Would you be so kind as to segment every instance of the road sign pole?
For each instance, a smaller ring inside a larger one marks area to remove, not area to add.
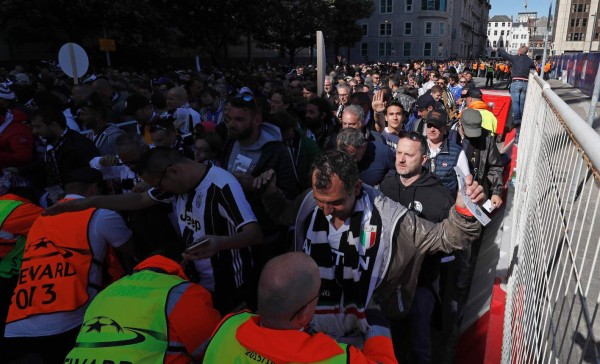
[[[78,84],[78,80],[77,73],[78,75],[77,68],[77,64],[75,59],[75,55],[73,47],[73,43],[68,43],[68,48],[70,60],[70,62],[72,70],[72,74],[71,76],[74,80],[74,84],[76,85]]]

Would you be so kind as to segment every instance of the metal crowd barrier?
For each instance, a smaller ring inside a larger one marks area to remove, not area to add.
[[[600,305],[600,266],[598,260],[600,245],[600,222],[598,217],[600,200],[600,136],[562,100],[550,89],[549,85],[536,75],[530,75],[518,150],[517,175],[513,208],[514,224],[511,239],[512,258],[509,270],[503,339],[502,363],[600,363],[600,321],[598,317]]]

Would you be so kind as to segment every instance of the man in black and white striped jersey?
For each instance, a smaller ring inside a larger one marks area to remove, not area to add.
[[[246,300],[248,278],[253,265],[248,246],[262,243],[262,232],[238,182],[230,173],[216,166],[197,163],[168,148],[155,148],[143,154],[137,164],[141,176],[152,188],[146,193],[134,193],[112,196],[96,196],[92,198],[75,200],[59,204],[45,212],[49,215],[67,211],[76,211],[93,207],[101,207],[114,210],[136,210],[152,206],[161,202],[172,203],[184,246],[189,247],[207,238],[207,242],[196,248],[185,252],[182,257],[193,263],[195,281],[212,292],[215,307],[223,313],[232,311]]]

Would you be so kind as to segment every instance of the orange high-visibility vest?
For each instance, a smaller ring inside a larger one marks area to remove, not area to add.
[[[0,258],[6,256],[15,246],[18,237],[27,235],[28,231],[35,220],[40,215],[43,210],[31,202],[16,195],[10,194],[0,196],[0,232],[5,232],[5,234],[0,233]],[[9,234],[13,236],[10,239],[8,236]]]
[[[55,216],[40,216],[34,223],[29,232],[16,288],[13,295],[7,318],[7,323],[14,322],[34,315],[73,311],[77,309],[87,302],[88,298],[87,292],[90,266],[93,262],[93,257],[88,236],[88,226],[95,209],[88,209],[83,211],[59,214]]]

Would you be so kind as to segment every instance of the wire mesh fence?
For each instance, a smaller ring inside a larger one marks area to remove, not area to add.
[[[509,274],[503,341],[502,363],[600,363],[600,343],[596,341],[600,336],[600,321],[597,316],[600,305],[600,265],[598,259],[600,244],[600,219],[598,215],[600,205],[600,178],[598,173],[600,164],[600,136],[549,88],[547,84],[537,76],[530,76],[519,144],[514,205],[514,226],[511,245],[512,258]]]

